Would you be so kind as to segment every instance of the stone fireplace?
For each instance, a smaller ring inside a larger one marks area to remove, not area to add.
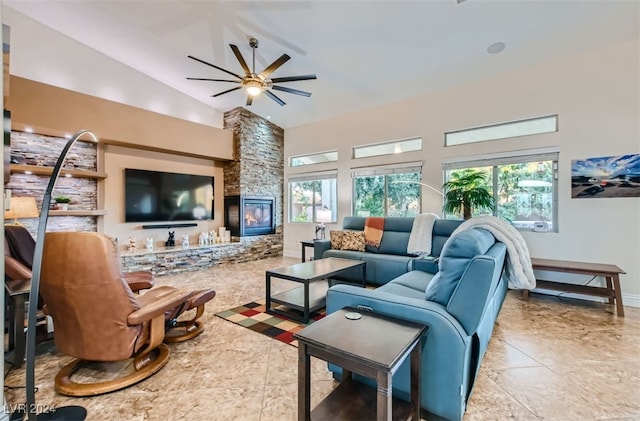
[[[275,234],[275,198],[271,197],[235,196],[226,196],[224,202],[226,227],[231,231],[231,235],[240,237],[271,234]]]
[[[234,132],[233,160],[225,164],[224,171],[224,226],[236,237],[253,249],[262,250],[264,257],[282,255],[283,249],[284,156],[284,130],[271,122],[240,107],[224,113],[225,128]]]

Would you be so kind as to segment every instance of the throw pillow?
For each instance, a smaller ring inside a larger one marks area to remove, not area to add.
[[[365,236],[363,231],[343,231],[342,238],[342,244],[341,249],[344,250],[361,251],[365,252]]]
[[[330,234],[331,248],[332,249],[336,249],[338,250],[342,248],[342,240],[344,231],[336,230],[332,230],[328,233]]]

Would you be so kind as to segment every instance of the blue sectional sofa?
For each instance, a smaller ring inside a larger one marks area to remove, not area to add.
[[[430,261],[415,260],[406,264],[413,266],[413,270],[408,270],[374,290],[350,285],[335,285],[327,291],[327,314],[346,306],[427,325],[428,329],[423,339],[421,361],[421,407],[431,419],[462,420],[482,360],[485,353],[499,312],[507,292],[507,282],[502,277],[507,247],[496,240],[490,232],[483,229],[467,229],[445,239],[440,246],[438,268],[435,272]],[[409,401],[409,362],[405,361],[393,378],[393,395]],[[332,365],[328,365],[337,380],[341,380],[342,368]],[[375,275],[380,276],[380,265],[386,265],[386,259],[376,260]],[[374,380],[355,375],[356,380],[375,385]]]
[[[459,220],[439,219],[435,221],[432,232],[432,250],[429,256],[418,257],[407,254],[407,247],[413,224],[414,218],[402,217],[386,217],[384,225],[384,230],[379,248],[366,246],[364,251],[341,250],[331,249],[330,240],[315,240],[314,245],[314,259],[330,257],[335,257],[366,261],[366,283],[374,285],[383,285],[399,276],[416,268],[427,272],[434,273],[438,271],[438,258],[444,244],[451,234],[463,221]],[[363,231],[366,217],[344,217],[343,224],[343,230]],[[358,269],[344,275],[345,280],[352,281],[359,280],[360,273]]]

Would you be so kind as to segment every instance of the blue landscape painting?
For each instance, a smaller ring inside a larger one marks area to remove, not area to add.
[[[572,198],[600,198],[623,197],[640,197],[640,154],[630,154],[626,155],[592,158],[581,160],[573,160],[571,169],[572,173]]]

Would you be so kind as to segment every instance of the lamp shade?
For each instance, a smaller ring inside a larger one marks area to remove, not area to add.
[[[5,220],[10,219],[35,218],[39,218],[39,212],[37,206],[36,201],[34,197],[12,197],[10,200],[10,209],[7,211],[5,211]]]
[[[316,220],[321,223],[327,223],[332,222],[332,213],[330,209],[322,209],[317,211]]]

